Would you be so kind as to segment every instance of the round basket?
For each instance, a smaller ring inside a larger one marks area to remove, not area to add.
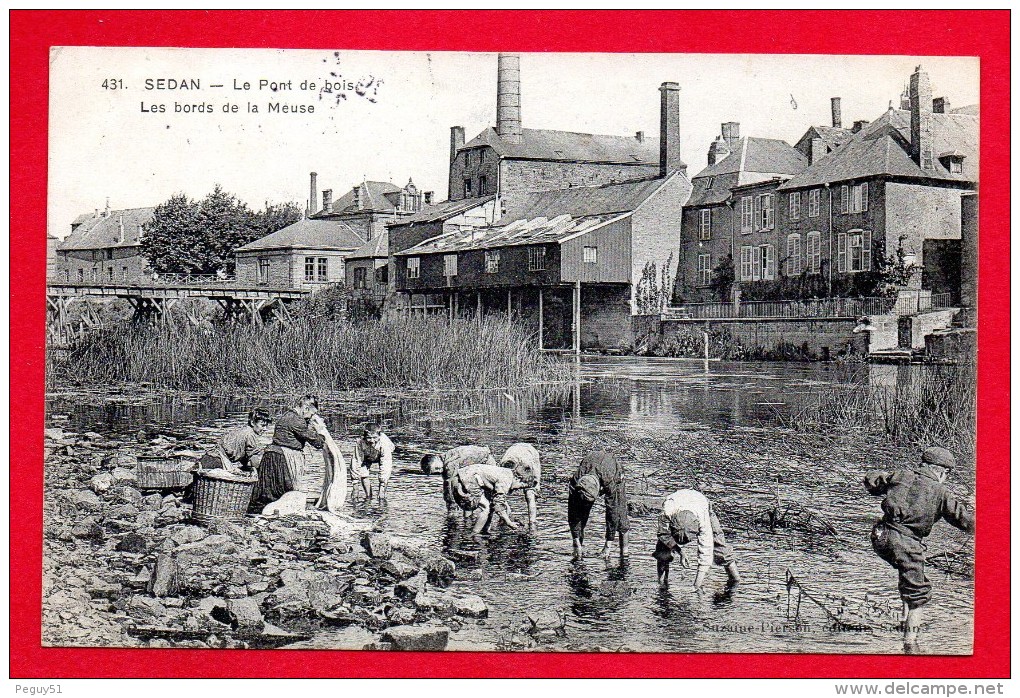
[[[226,520],[237,520],[243,518],[247,511],[257,479],[232,474],[223,470],[215,471],[200,471],[195,472],[194,483],[194,501],[192,518],[199,523],[209,523]]]

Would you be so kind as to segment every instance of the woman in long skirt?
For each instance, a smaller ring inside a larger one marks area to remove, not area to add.
[[[306,394],[276,421],[272,445],[266,449],[259,468],[259,480],[253,493],[251,509],[259,512],[266,505],[275,501],[289,491],[301,491],[305,464],[304,445],[309,444],[316,448],[322,448],[324,444],[325,423],[318,416],[318,402],[315,396]]]

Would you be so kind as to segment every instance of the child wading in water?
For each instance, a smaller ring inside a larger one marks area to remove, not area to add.
[[[533,476],[519,468],[511,469],[489,464],[464,466],[457,471],[451,485],[452,491],[451,496],[466,512],[473,511],[477,514],[472,531],[476,534],[488,531],[494,517],[499,519],[512,530],[517,530],[521,527],[512,519],[507,500],[509,492],[534,486]]]
[[[930,602],[932,587],[924,572],[924,538],[930,534],[935,523],[941,519],[968,533],[973,533],[975,524],[973,511],[949,492],[944,484],[950,470],[956,467],[955,457],[947,449],[935,447],[923,450],[920,467],[868,472],[863,484],[871,495],[886,495],[882,504],[883,518],[875,524],[871,537],[873,549],[885,561],[898,571],[900,596],[908,609],[904,626],[904,650],[909,654],[917,651],[917,637],[922,621],[922,608]]]

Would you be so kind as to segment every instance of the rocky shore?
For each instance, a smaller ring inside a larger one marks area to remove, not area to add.
[[[137,455],[196,456],[183,441],[169,435],[139,434],[137,442],[113,440],[96,433],[77,434],[54,428],[46,430],[43,575],[43,642],[45,646],[254,647],[284,646],[329,628],[344,649],[442,650],[465,624],[485,624],[489,609],[482,597],[448,588],[458,575],[456,563],[420,541],[372,530],[373,522],[310,512],[305,515],[276,518],[249,516],[242,521],[196,526],[181,491],[143,491],[137,486]],[[538,610],[530,615],[531,633],[561,632],[563,616]]]

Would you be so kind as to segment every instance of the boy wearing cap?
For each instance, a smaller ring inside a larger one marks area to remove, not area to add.
[[[665,499],[658,521],[656,550],[653,554],[657,561],[658,581],[663,587],[668,585],[670,563],[673,559],[673,550],[691,541],[698,541],[698,568],[694,581],[694,587],[701,590],[714,563],[724,567],[729,577],[728,586],[738,585],[740,579],[732,549],[726,541],[719,521],[705,495],[694,489],[681,489]]]
[[[899,571],[898,587],[900,595],[908,610],[904,628],[904,647],[907,652],[916,651],[917,636],[922,620],[922,608],[931,600],[931,585],[924,572],[924,549],[923,542],[939,519],[944,519],[953,526],[968,533],[973,533],[975,524],[973,511],[950,493],[944,484],[950,470],[956,466],[956,459],[946,448],[931,447],[923,450],[920,467],[868,472],[864,479],[864,486],[871,495],[886,495],[882,503],[883,518],[875,524],[871,536],[873,549],[884,560]]]
[[[608,558],[613,539],[618,536],[621,561],[628,553],[629,514],[623,470],[614,456],[606,451],[595,451],[585,456],[568,483],[568,522],[572,538],[574,559],[583,558],[584,532],[592,506],[600,494],[605,496],[606,532],[602,555]]]
[[[443,495],[447,506],[448,516],[456,511],[458,504],[454,496],[454,482],[458,469],[470,465],[485,464],[496,466],[496,462],[489,448],[475,445],[462,445],[449,450],[442,454],[427,454],[420,459],[420,470],[426,475],[441,469],[443,476]]]
[[[511,445],[500,460],[499,465],[505,468],[509,468],[525,475],[527,479],[533,479],[534,485],[523,490],[528,512],[529,531],[537,531],[537,500],[541,482],[541,467],[540,456],[536,448],[532,444],[522,442]]]
[[[352,479],[359,478],[366,501],[371,500],[372,496],[371,487],[369,479],[371,464],[379,464],[379,487],[378,496],[380,501],[385,500],[388,481],[392,472],[393,462],[394,443],[383,433],[379,424],[371,423],[365,427],[362,437],[355,441],[351,462]]]
[[[493,515],[499,518],[512,530],[518,530],[519,526],[512,520],[506,496],[512,491],[523,489],[533,485],[533,480],[517,471],[489,464],[463,466],[456,473],[451,484],[451,489],[456,500],[465,511],[475,511],[477,516],[473,529],[474,534],[478,534],[488,529]]]

